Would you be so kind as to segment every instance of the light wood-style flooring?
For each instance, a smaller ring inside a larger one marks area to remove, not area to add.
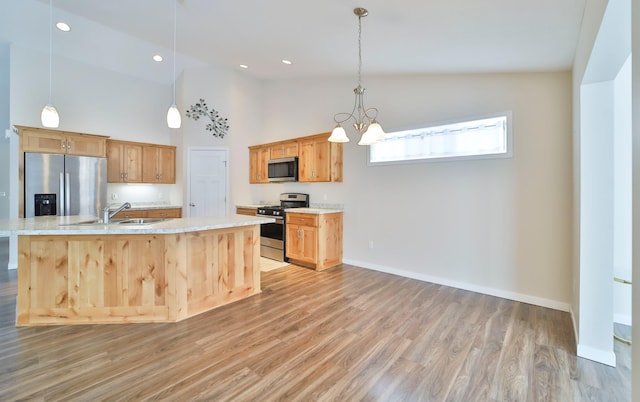
[[[619,366],[612,368],[575,357],[574,337],[569,314],[548,309],[345,265],[320,273],[294,265],[262,273],[263,293],[177,323],[27,327],[15,328],[16,271],[0,270],[0,401],[13,400],[162,400],[297,401],[322,400],[349,401],[630,401],[630,347],[616,344]]]

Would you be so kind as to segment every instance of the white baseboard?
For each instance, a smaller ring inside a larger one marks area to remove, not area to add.
[[[594,361],[600,363],[614,367],[616,367],[616,357],[614,351],[608,351],[597,349],[584,345],[578,344],[577,349],[577,356]]]
[[[454,281],[439,277],[427,275],[405,270],[392,268],[360,261],[350,260],[343,260],[344,263],[356,266],[400,276],[427,282],[448,286],[460,289],[516,301],[548,308],[566,312],[571,312],[570,304],[544,298],[508,291],[475,285],[470,283]]]

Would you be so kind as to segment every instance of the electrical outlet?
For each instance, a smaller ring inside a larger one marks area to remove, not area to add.
[[[112,193],[112,200],[117,200],[118,198],[118,194],[116,193]]]

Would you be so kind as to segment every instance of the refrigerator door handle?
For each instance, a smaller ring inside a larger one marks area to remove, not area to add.
[[[66,172],[65,177],[65,186],[64,184],[65,190],[65,215],[70,215],[70,174]]]
[[[58,215],[61,216],[65,215],[64,210],[65,206],[65,186],[63,172],[60,172],[59,177],[59,192],[58,192],[60,199],[58,202],[59,210]]]

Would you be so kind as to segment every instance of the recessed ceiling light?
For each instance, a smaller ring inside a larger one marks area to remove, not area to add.
[[[159,62],[163,61],[163,57],[160,55],[157,54],[153,56],[153,60],[157,62]]]
[[[249,66],[244,64],[240,64],[239,67],[244,69],[248,69],[249,67]]]
[[[282,59],[282,63],[284,64],[291,65],[292,63],[292,61],[286,59]]]
[[[63,22],[57,22],[56,25],[56,27],[60,30],[64,32],[69,32],[71,29],[69,25],[67,23]]]

